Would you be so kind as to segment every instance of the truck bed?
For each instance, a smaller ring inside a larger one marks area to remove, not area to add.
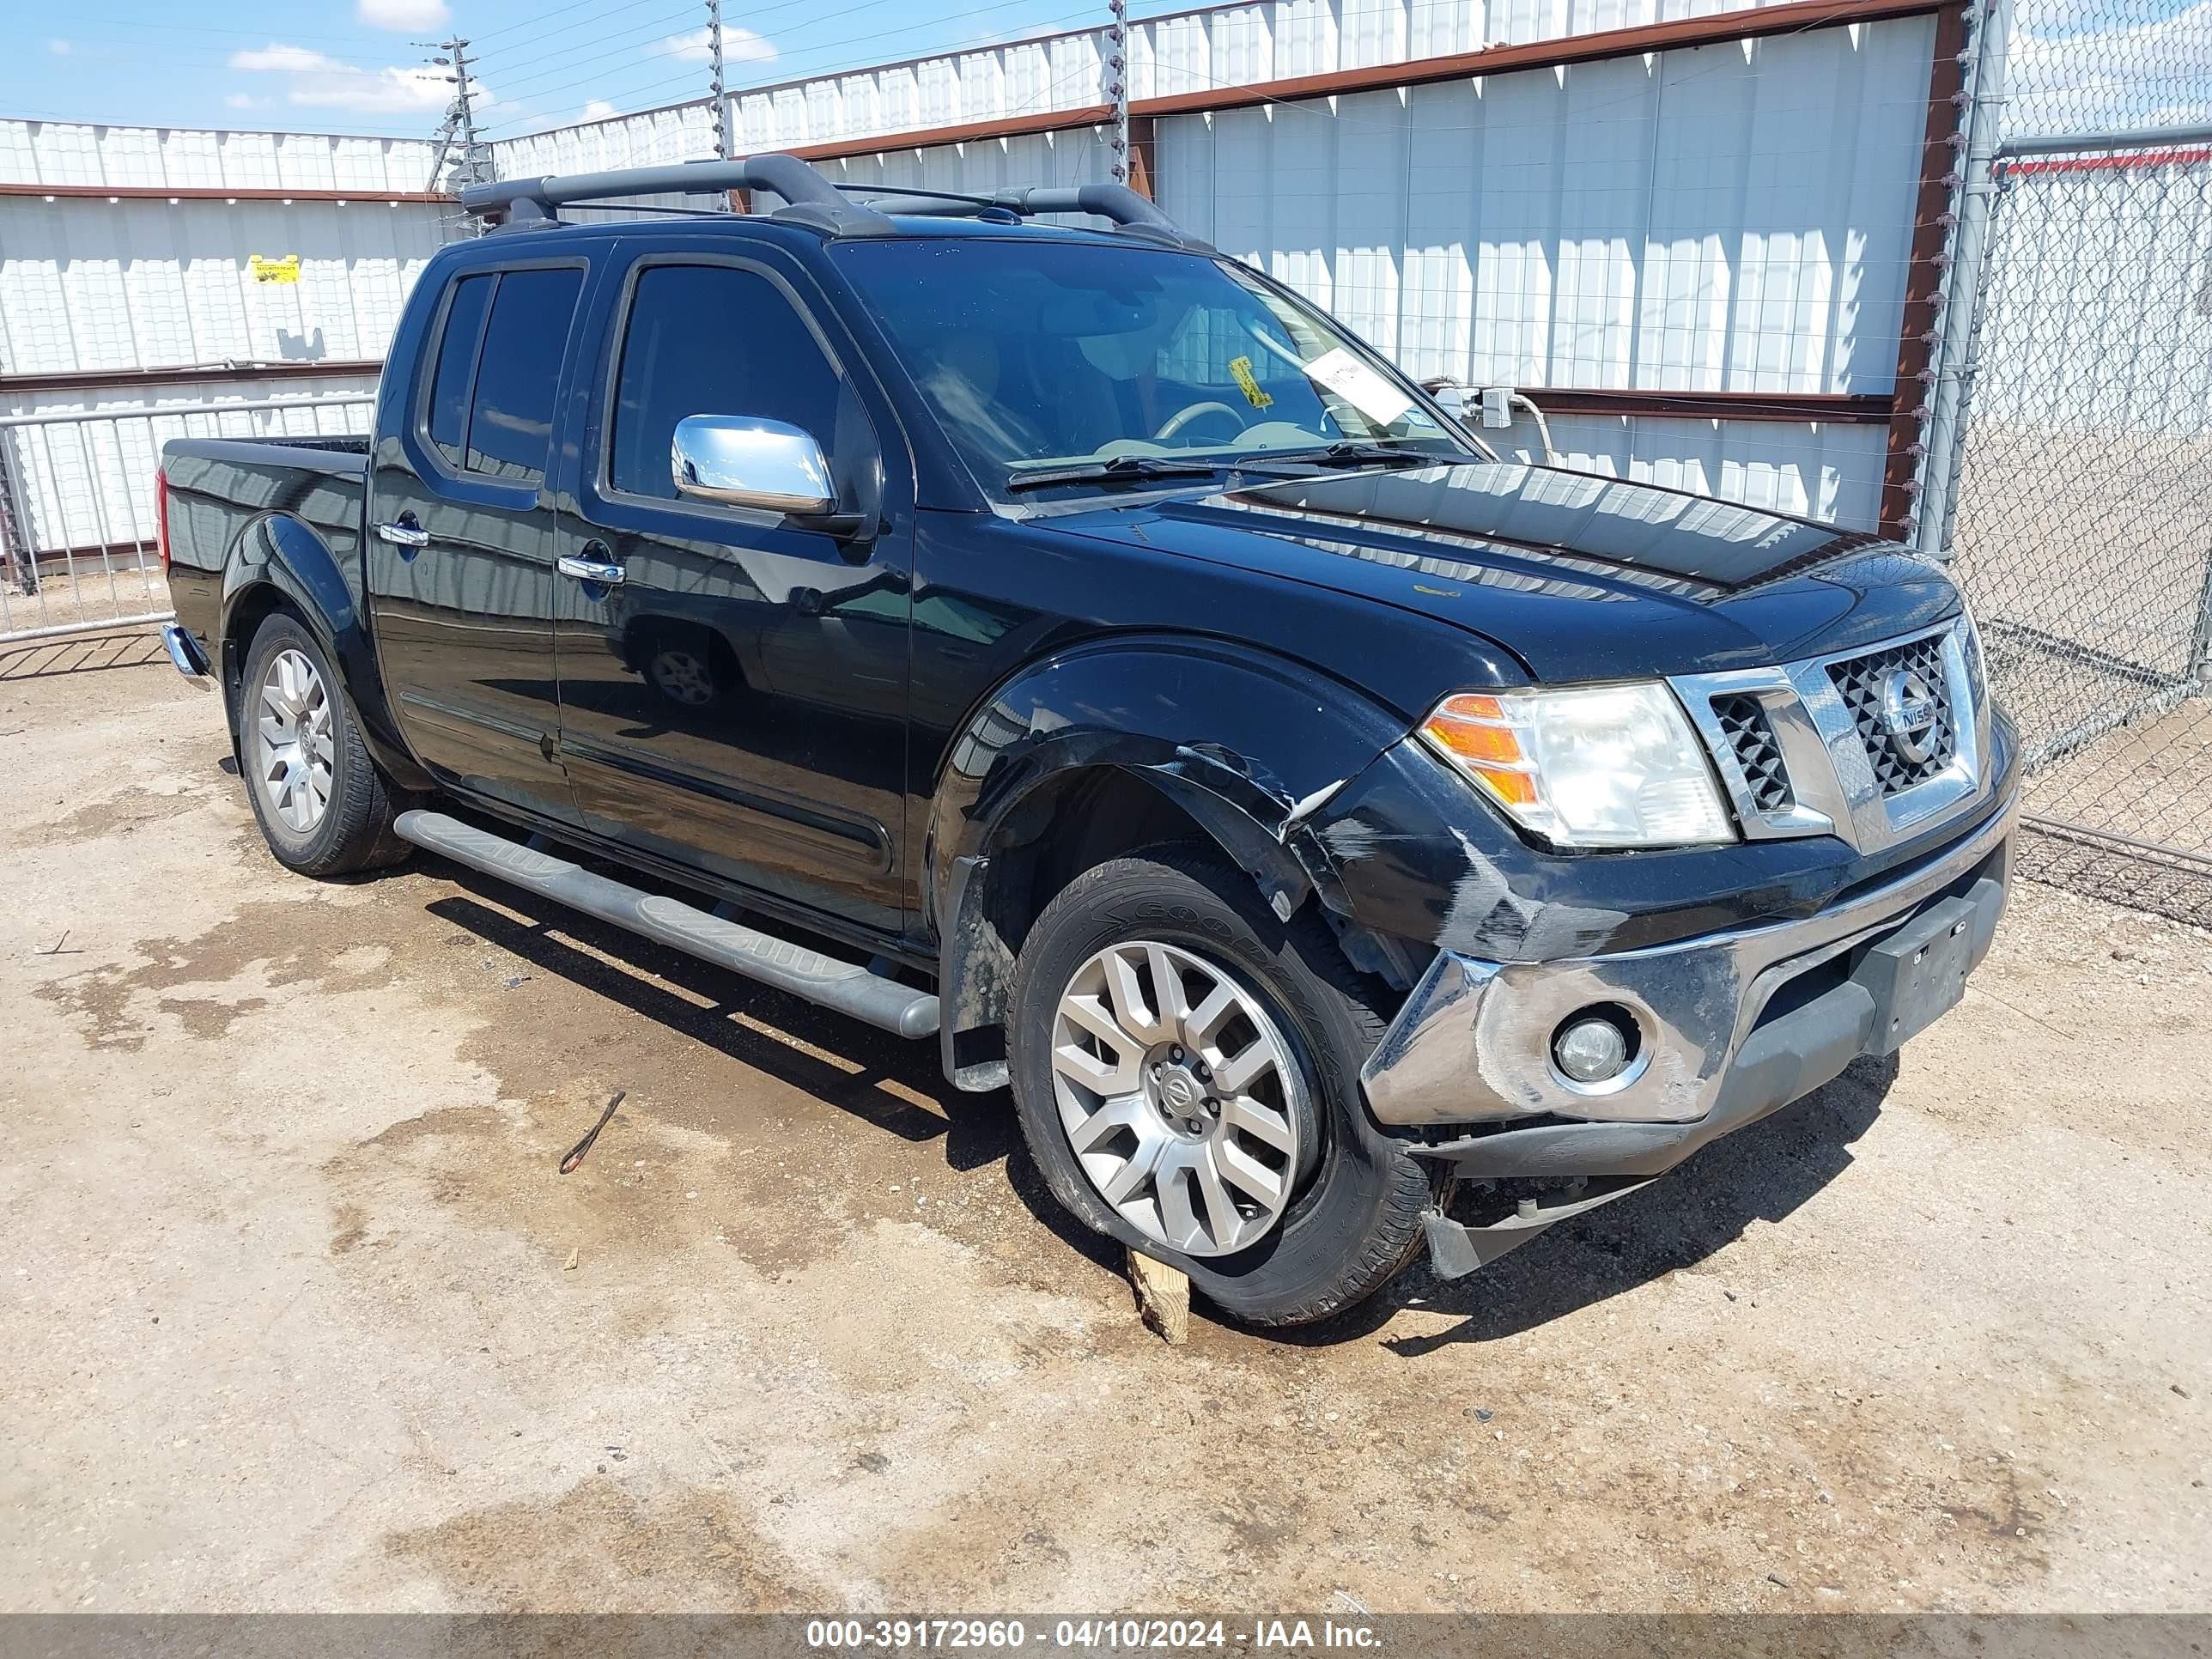
[[[225,560],[234,544],[269,513],[286,513],[305,522],[326,543],[359,599],[360,542],[371,440],[364,434],[254,439],[178,439],[163,445],[161,469],[167,484],[169,586],[179,622],[204,638],[212,638]]]

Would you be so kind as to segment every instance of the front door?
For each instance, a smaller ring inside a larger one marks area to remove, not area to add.
[[[557,513],[544,483],[562,362],[587,270],[580,259],[465,264],[452,275],[421,343],[415,408],[390,410],[370,474],[366,569],[381,672],[410,748],[442,783],[560,822],[574,821],[574,800],[558,760],[559,712],[552,633]]]
[[[659,245],[607,287],[594,407],[583,432],[574,516],[562,522],[562,551],[580,562],[557,599],[563,757],[587,829],[654,855],[887,935],[902,927],[897,856],[902,837],[910,552],[903,516],[885,514],[883,449],[861,396],[787,274],[762,259]],[[676,424],[694,415],[764,417],[799,426],[822,443],[845,507],[869,526],[860,536],[835,536],[767,512],[679,497],[670,455]]]

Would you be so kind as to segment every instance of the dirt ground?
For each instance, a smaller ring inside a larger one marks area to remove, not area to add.
[[[217,705],[168,670],[87,653],[80,672],[0,678],[0,1609],[2203,1609],[2212,1605],[2212,938],[2045,889],[2026,889],[1964,1005],[1887,1070],[1869,1067],[1468,1279],[1441,1285],[1419,1269],[1363,1316],[1286,1342],[1201,1322],[1179,1352],[1140,1328],[1112,1257],[1053,1212],[999,1097],[960,1097],[937,1081],[934,1057],[431,862],[349,885],[290,878],[264,853],[225,754]],[[577,1176],[555,1166],[616,1088],[629,1097]]]

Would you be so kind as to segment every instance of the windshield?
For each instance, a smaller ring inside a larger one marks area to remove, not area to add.
[[[884,329],[951,439],[994,495],[1037,485],[1037,474],[1062,488],[1161,475],[1146,459],[1234,465],[1353,444],[1438,454],[1465,454],[1468,445],[1420,404],[1414,390],[1317,313],[1274,292],[1233,262],[1171,251],[1025,239],[921,238],[836,245],[842,268]]]

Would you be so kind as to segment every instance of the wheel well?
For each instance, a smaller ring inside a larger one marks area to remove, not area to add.
[[[1000,827],[991,843],[990,908],[1000,933],[1010,952],[1018,952],[1039,914],[1076,878],[1103,862],[1163,842],[1196,840],[1218,847],[1221,843],[1181,805],[1140,777],[1116,767],[1093,767],[1057,775],[1026,796]]]
[[[947,1073],[964,1090],[992,1089],[1006,1082],[1006,1016],[1017,954],[1041,915],[1054,896],[1084,872],[1115,857],[1171,840],[1218,843],[1187,811],[1154,786],[1116,766],[1097,766],[1056,774],[1024,796],[998,825],[981,850],[988,858],[982,878],[964,893],[945,945],[942,1036]]]
[[[1095,766],[1060,774],[1039,785],[1006,815],[984,848],[989,858],[981,891],[966,896],[948,946],[947,1016],[944,1027],[947,1072],[963,1089],[990,1088],[1005,1080],[1006,1015],[1017,957],[1041,914],[1056,896],[1084,872],[1111,860],[1170,842],[1197,842],[1222,853],[1271,895],[1270,908],[1285,923],[1305,904],[1317,904],[1349,966],[1402,994],[1414,984],[1433,950],[1380,935],[1320,904],[1304,875],[1256,824],[1243,851],[1143,775],[1115,766]]]
[[[278,614],[290,615],[304,625],[308,622],[297,605],[276,586],[265,581],[257,583],[241,593],[231,611],[222,644],[221,681],[235,746],[239,739],[240,697],[246,661],[254,636],[270,617]]]

